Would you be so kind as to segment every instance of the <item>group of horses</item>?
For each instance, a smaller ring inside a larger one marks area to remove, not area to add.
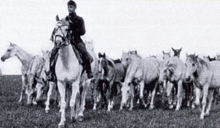
[[[202,97],[202,109],[200,117],[202,119],[209,114],[213,97],[215,98],[218,93],[218,89],[220,85],[220,61],[216,60],[212,61],[205,58],[201,58],[194,54],[186,55],[186,60],[184,63],[179,57],[182,49],[172,49],[174,53],[174,57],[163,51],[163,60],[159,61],[155,56],[151,57],[143,58],[135,51],[123,52],[121,58],[117,60],[113,60],[104,53],[98,53],[97,57],[95,53],[92,42],[86,42],[86,48],[93,58],[91,65],[94,76],[92,79],[88,79],[86,74],[76,54],[73,50],[67,35],[68,21],[57,18],[57,24],[52,35],[54,43],[60,47],[55,68],[56,78],[56,82],[48,82],[46,79],[46,73],[49,69],[50,61],[49,63],[50,51],[43,51],[43,56],[35,56],[28,53],[16,45],[11,43],[7,50],[1,58],[2,62],[9,58],[15,56],[22,62],[22,88],[19,102],[21,102],[24,92],[27,96],[27,104],[37,104],[43,94],[47,95],[45,112],[49,112],[50,99],[53,89],[56,88],[59,94],[57,98],[60,107],[61,119],[58,125],[60,127],[64,126],[66,119],[66,108],[68,102],[71,109],[71,119],[82,121],[84,116],[83,113],[85,109],[85,102],[87,91],[90,87],[93,91],[93,110],[97,110],[97,105],[102,101],[109,112],[114,106],[114,102],[118,95],[121,95],[121,101],[120,110],[129,105],[129,110],[133,110],[135,98],[145,107],[147,107],[146,97],[151,99],[149,109],[154,109],[155,96],[159,93],[163,97],[163,101],[168,101],[169,108],[173,108],[175,105],[175,111],[181,109],[183,97],[184,96],[188,106],[200,105],[200,100]],[[71,92],[70,98],[66,97],[69,90]],[[208,98],[208,106],[206,104]]]

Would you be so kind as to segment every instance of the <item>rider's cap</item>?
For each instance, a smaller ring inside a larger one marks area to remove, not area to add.
[[[69,0],[67,4],[68,6],[71,5],[75,6],[75,9],[77,7],[76,3],[72,0]]]

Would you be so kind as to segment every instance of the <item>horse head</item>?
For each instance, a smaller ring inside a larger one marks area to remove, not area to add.
[[[194,77],[195,74],[196,76],[196,72],[198,68],[198,58],[199,60],[198,55],[192,54],[188,55],[186,52],[186,63],[185,61],[186,69],[185,76],[185,80],[190,82]]]
[[[1,59],[4,63],[5,60],[14,56],[17,54],[17,50],[16,47],[17,49],[16,44],[14,44],[10,43],[9,47],[8,47],[6,52],[5,52],[1,58]]]
[[[171,56],[170,53],[171,52],[166,52],[162,51],[163,55],[163,60],[165,60]]]
[[[52,42],[53,42],[59,46],[64,44],[62,43],[67,43],[69,41],[68,38],[68,29],[69,23],[65,18],[60,20],[58,16],[56,16],[57,23],[56,26],[53,31],[51,37]]]
[[[173,53],[174,51],[174,56],[178,57],[179,58],[180,57],[180,53],[182,49],[182,47],[179,49],[174,49],[172,46]]]

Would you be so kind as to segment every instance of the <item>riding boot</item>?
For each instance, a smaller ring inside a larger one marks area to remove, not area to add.
[[[79,42],[75,44],[74,44],[77,50],[82,54],[82,58],[84,65],[83,67],[85,68],[87,75],[87,76],[89,79],[93,77],[93,74],[91,70],[91,66],[90,63],[91,63],[93,59],[89,53],[87,52],[84,42],[80,41],[82,42]]]
[[[56,81],[55,71],[55,67],[57,55],[59,48],[55,46],[54,47],[52,50],[50,58],[50,68],[49,72],[46,73],[47,79],[49,81]]]

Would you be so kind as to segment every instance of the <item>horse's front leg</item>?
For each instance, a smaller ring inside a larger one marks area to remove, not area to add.
[[[155,86],[152,92],[151,97],[150,107],[149,108],[150,110],[154,109],[154,99],[155,97],[158,84],[158,82],[155,82]]]
[[[27,77],[26,79],[25,75],[22,75],[22,85],[20,97],[18,102],[20,103],[22,101],[24,92],[25,92],[26,85],[26,81]]]
[[[45,109],[46,113],[48,113],[50,109],[49,107],[50,103],[50,100],[52,93],[53,88],[55,83],[53,82],[49,82],[49,89],[47,95],[47,99],[45,103],[46,107]]]
[[[202,106],[202,111],[200,117],[200,119],[204,119],[205,111],[206,106],[206,102],[208,94],[209,84],[205,84],[203,88],[203,93]]]
[[[59,125],[58,123],[58,127],[60,127],[64,126],[66,119],[65,115],[66,103],[65,98],[66,100],[65,96],[66,98],[66,84],[65,86],[62,82],[58,81],[57,83],[59,92],[60,94],[61,102],[61,106],[60,110],[61,114],[61,119]]]
[[[214,90],[213,89],[209,89],[208,98],[209,104],[208,102],[208,107],[206,109],[205,115],[203,116],[209,116],[209,114],[211,107],[213,99]]]
[[[183,89],[182,84],[182,80],[179,80],[177,84],[178,84],[177,90],[178,88],[177,93],[177,105],[175,111],[176,109],[176,111],[180,109],[182,102],[182,91]]]
[[[114,84],[113,86],[114,82],[113,80],[109,82],[109,87],[108,100],[108,107],[107,111],[111,111],[112,105],[113,95],[113,91],[112,91]]]
[[[134,95],[135,88],[133,84],[130,84],[130,91],[131,95],[130,93],[131,99],[130,97],[131,102],[130,100],[130,106],[129,110],[131,111],[133,108],[134,97],[135,93]]]
[[[144,96],[144,81],[143,80],[139,83],[140,87],[140,91],[139,89],[140,93],[139,95],[141,96],[139,96],[145,108],[147,107],[147,104],[145,103]]]
[[[83,121],[84,114],[83,113],[85,109],[85,101],[87,93],[87,91],[91,82],[91,79],[88,79],[85,83],[82,88],[83,88],[80,97],[81,95],[80,99],[81,97],[81,102],[80,106],[79,115],[78,115],[80,119],[79,120],[79,121]]]

